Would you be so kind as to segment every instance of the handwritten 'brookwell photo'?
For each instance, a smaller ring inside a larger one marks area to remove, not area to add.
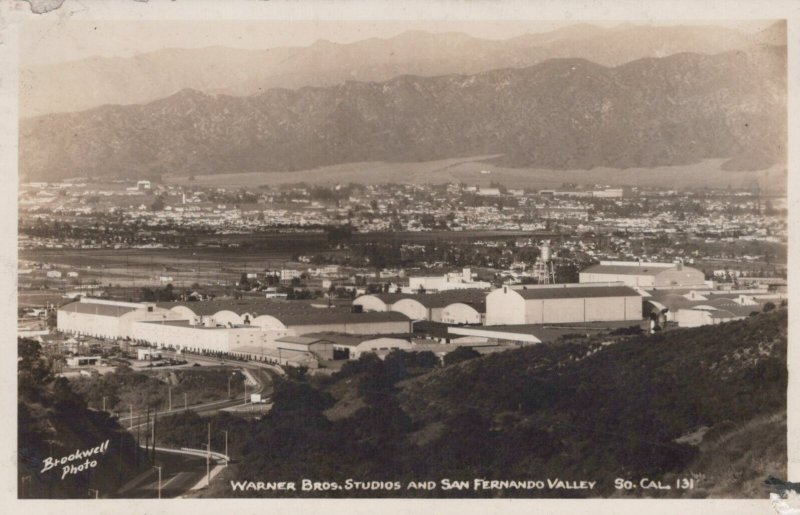
[[[787,23],[783,20],[640,22],[607,21],[194,21],[48,20],[48,14],[19,26],[18,345],[18,499],[242,498],[764,498],[787,493],[787,249]]]

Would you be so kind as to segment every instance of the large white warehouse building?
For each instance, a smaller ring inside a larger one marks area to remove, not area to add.
[[[279,361],[283,362],[294,358],[280,353],[279,342],[284,339],[322,331],[347,334],[370,335],[411,333],[410,318],[398,312],[351,313],[349,309],[335,309],[316,308],[304,303],[265,301],[220,301],[177,303],[131,303],[88,298],[60,307],[57,314],[58,328],[62,332],[111,339],[129,339],[135,342],[199,353],[208,352],[270,356],[276,354]],[[327,357],[328,352],[314,354]]]
[[[61,306],[57,312],[57,326],[60,331],[72,334],[112,339],[128,337],[131,333],[132,323],[142,321],[159,321],[180,319],[179,315],[170,312],[151,303],[132,303],[89,298],[82,298],[78,301]]]
[[[611,285],[605,284],[590,285],[586,284],[558,284],[556,285],[528,286],[523,288],[512,288],[507,286],[493,291],[486,297],[486,325],[545,324],[605,321],[636,321],[642,319],[642,297],[631,287],[618,284]]]
[[[257,327],[238,326],[230,327],[208,327],[200,325],[191,325],[188,320],[169,320],[167,321],[139,322],[132,325],[130,338],[135,342],[199,353],[205,351],[229,353],[242,346],[268,345],[277,338],[289,334],[289,331],[264,331]]]
[[[663,288],[680,288],[705,287],[705,276],[700,270],[677,263],[657,263],[614,261],[601,261],[600,264],[592,265],[580,272],[579,277],[580,283],[597,283],[620,282],[628,286],[646,289]]]
[[[418,321],[422,320],[455,324],[482,324],[485,317],[486,307],[485,302],[486,292],[478,289],[465,289],[437,293],[409,294],[372,294],[362,295],[353,301],[353,305],[359,307],[365,312],[384,312],[388,311],[401,313],[411,320]]]
[[[381,312],[353,313],[348,308],[317,308],[301,302],[266,301],[259,300],[231,300],[175,303],[158,303],[159,307],[165,308],[196,325],[208,327],[224,327],[243,326],[258,327],[266,331],[275,331],[297,336],[317,332],[334,332],[346,334],[392,334],[407,333],[411,331],[409,318],[397,312]]]

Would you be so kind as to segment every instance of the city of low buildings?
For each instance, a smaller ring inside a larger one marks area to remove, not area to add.
[[[187,352],[227,354],[288,365],[324,367],[326,363],[371,353],[430,350],[441,357],[462,344],[487,352],[552,341],[562,335],[638,327],[649,331],[735,321],[786,302],[786,203],[784,197],[767,197],[757,190],[712,189],[683,191],[589,185],[535,190],[507,188],[500,184],[281,186],[227,188],[169,184],[153,181],[95,183],[71,181],[62,183],[23,185],[19,191],[20,292],[30,296],[29,307],[56,314],[57,331]],[[298,248],[271,258],[276,247]],[[25,327],[26,334],[39,334],[41,327]]]
[[[768,242],[786,241],[786,200],[782,197],[761,198],[760,193],[713,190],[705,192],[667,192],[642,189],[597,187],[580,190],[511,190],[497,187],[439,186],[403,184],[326,189],[303,186],[255,189],[212,188],[158,184],[141,181],[134,185],[114,183],[90,185],[80,182],[22,186],[18,195],[22,225],[20,234],[31,236],[21,244],[65,248],[127,248],[157,243],[169,246],[176,236],[249,234],[255,231],[290,229],[300,231],[342,226],[361,233],[396,231],[474,231],[485,230],[538,231],[557,229],[573,232],[580,226],[583,232],[666,233],[693,235],[699,238],[732,238]],[[143,234],[131,235],[107,229],[117,226],[136,227]],[[45,227],[58,220],[60,224],[49,238]]]

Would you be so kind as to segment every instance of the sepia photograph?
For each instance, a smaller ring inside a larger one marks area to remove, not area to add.
[[[767,509],[800,509],[800,483],[791,483],[787,434],[790,237],[788,25],[786,18],[613,19],[572,16],[562,19],[493,18],[211,19],[69,17],[93,2],[30,2],[12,2],[27,14],[17,26],[16,237],[4,243],[16,253],[16,496],[17,500],[224,499],[547,499],[772,500]]]

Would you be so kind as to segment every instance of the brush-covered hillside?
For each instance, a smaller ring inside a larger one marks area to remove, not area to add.
[[[54,377],[38,342],[21,338],[18,342],[18,493],[20,498],[87,498],[95,496],[95,489],[103,497],[113,494],[121,486],[147,467],[143,459],[137,460],[138,449],[132,437],[118,426],[117,421],[104,412],[88,409],[85,399],[73,391],[66,379]],[[100,451],[78,458],[77,453],[88,453],[106,443]],[[75,458],[61,463],[55,462],[71,456]]]
[[[578,169],[671,166],[686,165],[708,159],[724,159],[724,170],[760,170],[786,161],[786,47],[767,46],[711,55],[683,53],[661,58],[642,59],[611,68],[582,59],[552,59],[524,68],[497,69],[472,75],[400,76],[384,82],[349,82],[333,86],[293,90],[272,89],[247,97],[213,95],[186,89],[168,97],[142,105],[98,107],[84,112],[53,114],[20,121],[20,175],[28,180],[57,180],[69,177],[124,178],[299,170],[321,166],[369,161],[418,162],[469,156],[502,155],[496,164],[517,168]]]
[[[607,497],[611,496],[760,497],[766,493],[761,484],[768,474],[786,475],[785,419],[787,376],[787,311],[782,309],[736,322],[692,329],[679,329],[655,335],[571,337],[558,342],[481,357],[464,354],[441,367],[432,355],[392,353],[385,361],[370,356],[349,364],[329,379],[298,377],[276,383],[273,411],[267,417],[246,427],[236,449],[242,458],[235,471],[240,480],[298,481],[306,479],[336,482],[341,488],[310,492],[247,492],[240,495],[491,497]],[[476,477],[491,480],[555,480],[596,482],[592,489],[533,488],[443,489],[442,479],[473,481]],[[400,488],[345,489],[348,480],[398,482]],[[407,490],[408,481],[436,481],[433,490]],[[658,481],[673,488],[658,490],[639,487],[642,478]],[[615,489],[615,479],[629,480],[638,486],[629,490]],[[693,479],[692,489],[675,489],[678,478]]]

